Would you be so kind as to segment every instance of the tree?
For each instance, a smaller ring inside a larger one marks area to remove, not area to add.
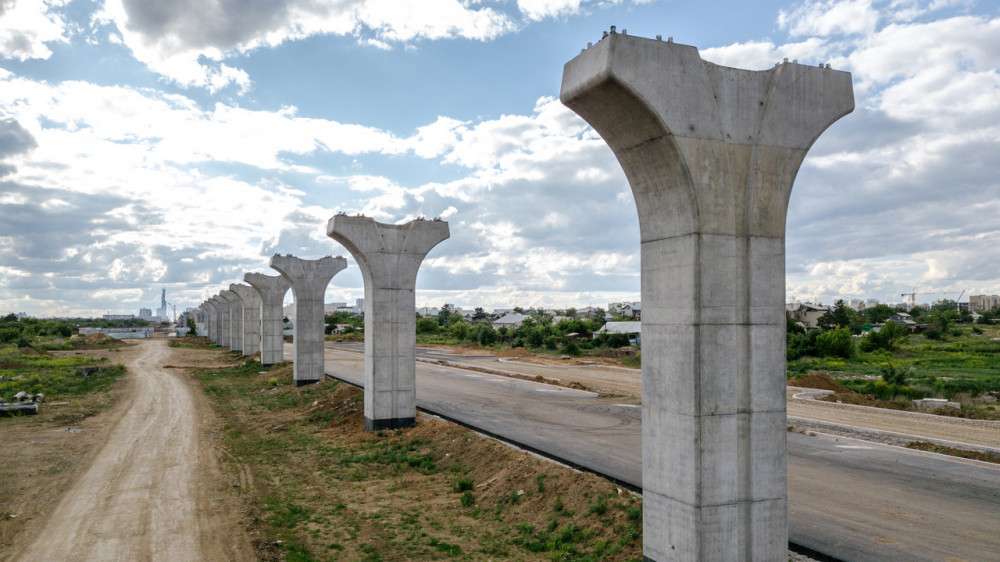
[[[948,299],[943,300],[939,301],[931,306],[931,312],[943,311],[944,312],[957,312],[958,308],[956,301]]]
[[[449,304],[444,304],[440,309],[437,317],[437,321],[440,326],[446,326],[450,321],[453,314],[451,308]]]
[[[477,324],[474,332],[475,338],[478,343],[483,346],[487,346],[496,343],[497,339],[497,335],[492,326],[487,323],[480,323],[482,324]]]
[[[461,342],[469,338],[470,328],[469,324],[463,320],[458,320],[451,325],[449,330],[452,337]]]
[[[198,334],[197,329],[197,325],[193,316],[187,316],[186,324],[188,329],[186,335],[191,336],[197,336]]]
[[[891,352],[897,350],[899,345],[907,339],[909,335],[909,331],[905,326],[897,325],[890,320],[877,332],[873,330],[864,336],[859,343],[860,350],[864,352],[869,352],[883,349]]]
[[[844,301],[840,298],[835,304],[833,309],[825,313],[817,319],[817,325],[825,330],[831,330],[837,328],[848,328],[853,332],[860,332],[860,322],[855,311],[846,305]]]
[[[947,334],[948,330],[952,323],[953,319],[957,316],[957,312],[953,310],[949,311],[939,309],[931,312],[931,318],[932,322],[935,326],[943,335]]]
[[[484,321],[489,319],[489,314],[485,312],[482,307],[476,307],[472,316],[472,321],[477,322]]]
[[[438,322],[433,318],[426,317],[418,320],[416,324],[416,333],[421,334],[433,334],[437,333],[439,326]]]
[[[577,316],[577,309],[572,307],[567,309],[566,308],[565,314],[567,317],[571,317],[572,318]]]
[[[525,314],[525,310],[521,307],[520,306],[516,306],[513,308],[513,312],[517,314]]]
[[[833,357],[850,358],[854,353],[854,343],[850,332],[848,328],[838,328],[822,333],[816,338],[816,350],[820,356],[827,357]]]
[[[865,320],[870,324],[884,323],[897,311],[885,304],[878,304],[865,310],[864,313]]]

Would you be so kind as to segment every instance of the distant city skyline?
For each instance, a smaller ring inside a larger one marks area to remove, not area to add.
[[[640,298],[638,225],[631,190],[613,154],[597,134],[558,100],[563,65],[615,24],[619,31],[696,46],[706,61],[759,71],[786,59],[852,72],[857,108],[823,134],[804,160],[789,202],[786,241],[786,299],[820,302],[867,297],[890,301],[905,293],[1000,294],[1000,45],[1000,4],[978,0],[830,0],[682,3],[651,0],[520,0],[516,2],[440,0],[391,5],[373,0],[339,3],[293,0],[259,3],[212,3],[215,17],[206,19],[201,3],[24,0],[0,9],[0,310],[40,316],[99,316],[106,311],[153,310],[164,287],[178,309],[196,306],[251,271],[266,272],[270,256],[279,252],[310,258],[342,254],[350,266],[332,280],[327,299],[350,301],[364,296],[361,274],[346,250],[325,236],[326,221],[337,212],[360,213],[391,224],[422,216],[447,219],[452,236],[429,253],[417,279],[417,305],[579,307]]]

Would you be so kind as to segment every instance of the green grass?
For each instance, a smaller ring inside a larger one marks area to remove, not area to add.
[[[253,518],[256,533],[275,557],[289,560],[504,559],[598,560],[612,557],[626,545],[634,551],[642,521],[625,517],[625,503],[595,492],[599,515],[560,509],[557,520],[537,532],[532,524],[522,525],[525,517],[545,519],[556,496],[542,500],[547,493],[574,494],[573,488],[565,488],[558,474],[526,474],[526,481],[477,489],[471,472],[476,470],[456,455],[456,444],[470,441],[464,430],[449,430],[419,437],[408,431],[388,430],[353,438],[348,445],[330,434],[344,423],[360,423],[361,395],[343,384],[330,382],[292,389],[288,365],[264,367],[251,362],[233,368],[198,374],[203,389],[220,414],[223,446],[239,466],[252,472],[252,489],[242,490],[260,515]],[[545,502],[542,511],[530,505],[535,499]],[[502,495],[482,496],[497,486]],[[413,496],[404,502],[398,495]]]
[[[81,357],[58,357],[23,354],[15,347],[0,348],[0,375],[6,380],[0,381],[0,397],[8,399],[17,392],[24,391],[30,394],[44,393],[48,401],[64,399],[73,396],[78,396],[108,389],[117,379],[125,374],[125,367],[119,364],[111,365],[104,361]],[[102,369],[85,377],[79,373],[79,366],[99,365]]]
[[[849,359],[806,357],[786,363],[789,377],[794,378],[812,371],[828,371],[839,383],[860,394],[871,395],[882,400],[896,400],[902,403],[913,399],[936,397],[960,400],[964,407],[990,412],[996,409],[989,406],[988,393],[1000,393],[1000,339],[1000,326],[958,326],[946,339],[936,340],[912,334],[896,353],[882,351],[856,354]],[[903,384],[890,384],[882,380],[882,374],[890,369],[903,374]],[[980,333],[974,332],[973,327],[978,328]]]

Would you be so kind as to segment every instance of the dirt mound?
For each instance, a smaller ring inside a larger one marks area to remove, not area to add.
[[[509,349],[500,350],[494,353],[498,357],[529,357],[533,355],[532,352],[522,347],[518,347]]]
[[[789,380],[787,384],[790,386],[826,390],[831,390],[837,393],[853,394],[853,391],[838,383],[827,374],[822,372],[813,372],[803,377],[797,379]]]
[[[19,355],[24,356],[52,356],[49,352],[43,350],[39,350],[29,347],[23,347],[18,349]]]
[[[634,356],[638,351],[637,349],[630,347],[621,347],[623,348],[608,349],[602,350],[593,355],[597,357],[617,359],[624,357]]]
[[[113,340],[113,337],[103,333],[94,333],[83,339],[84,343],[93,345],[103,343],[109,340]]]

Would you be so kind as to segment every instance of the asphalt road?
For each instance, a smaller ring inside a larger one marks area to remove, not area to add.
[[[848,439],[788,433],[789,500],[789,538],[791,542],[842,560],[1000,560],[1000,467]],[[419,362],[417,368],[417,402],[419,407],[640,488],[641,484],[641,419],[639,406],[616,404],[593,393]],[[362,384],[362,354],[327,349],[326,373],[356,384]]]

